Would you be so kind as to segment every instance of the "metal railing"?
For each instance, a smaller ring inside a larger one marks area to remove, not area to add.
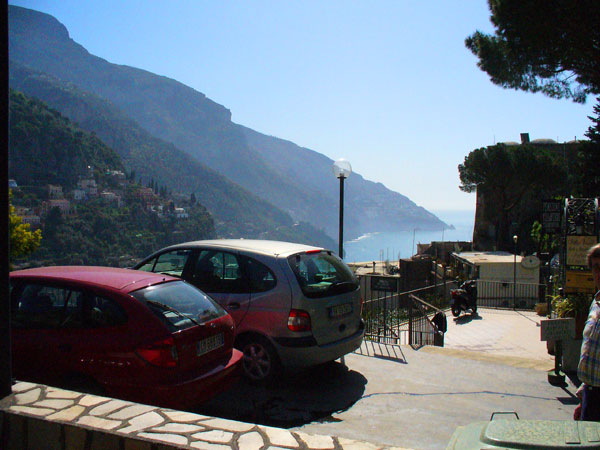
[[[433,321],[433,317],[436,313],[448,308],[449,296],[449,285],[440,284],[406,292],[394,292],[373,290],[369,289],[368,277],[360,277],[363,296],[363,318],[366,324],[365,339],[392,345],[410,345],[419,347],[425,345],[440,345],[443,341],[443,337]]]
[[[379,283],[372,283],[369,275],[360,275],[362,297],[364,301],[362,315],[366,325],[365,339],[392,345],[410,345],[417,348],[426,345],[443,345],[443,334],[434,318],[437,313],[449,310],[450,291],[458,286],[453,282],[446,282],[406,292],[395,292],[387,287],[397,285],[390,282],[392,278],[377,276]],[[505,282],[499,281],[477,280],[477,307],[521,309],[533,309],[537,303],[545,302],[546,286],[542,284]],[[379,291],[376,286],[384,286]]]
[[[477,306],[482,307],[522,309],[533,309],[536,303],[546,302],[546,288],[545,284],[510,282],[483,280],[477,280]]]
[[[445,320],[445,313],[439,308],[425,301],[414,294],[409,294],[411,301],[409,308],[408,331],[408,345],[418,348],[427,345],[443,346],[444,339],[443,339],[446,329]],[[444,324],[442,328],[440,323],[436,323],[436,316],[438,313],[443,316]]]

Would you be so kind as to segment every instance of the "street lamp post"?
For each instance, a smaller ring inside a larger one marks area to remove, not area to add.
[[[333,172],[336,178],[340,179],[340,191],[339,214],[339,257],[343,259],[343,221],[344,199],[344,180],[349,177],[352,172],[352,169],[350,163],[344,159],[340,159],[334,162],[333,168]]]
[[[513,268],[514,266],[513,277],[513,308],[516,308],[516,264],[517,248],[518,236],[514,234],[513,238],[514,246],[514,263]]]
[[[415,254],[415,235],[416,231],[420,231],[420,229],[418,228],[414,228],[413,231],[412,252],[412,255],[410,256],[414,256]]]

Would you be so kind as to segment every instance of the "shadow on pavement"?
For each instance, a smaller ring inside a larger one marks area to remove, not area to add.
[[[217,396],[193,411],[197,413],[234,420],[284,428],[290,428],[313,422],[338,421],[330,416],[334,413],[346,410],[362,397],[368,380],[361,374],[349,369],[338,361],[301,371],[285,373],[277,380],[267,385],[254,385],[243,379],[229,390]]]
[[[458,325],[463,325],[468,323],[474,320],[483,320],[483,319],[479,314],[475,313],[470,313],[472,314],[465,314],[458,317],[454,318],[454,322]]]

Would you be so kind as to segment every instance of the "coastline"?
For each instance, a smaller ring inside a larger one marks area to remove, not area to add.
[[[432,231],[426,231],[416,228],[411,231],[383,232],[370,232],[344,243],[345,256],[344,260],[349,263],[375,261],[396,260],[402,258],[409,258],[416,253],[416,244],[429,243],[435,241],[471,241],[473,232],[475,210],[439,210],[441,211],[431,211],[450,227],[442,230]],[[453,225],[454,229],[449,226]]]

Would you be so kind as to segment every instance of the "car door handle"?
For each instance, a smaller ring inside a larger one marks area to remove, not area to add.
[[[72,350],[72,346],[69,344],[59,344],[58,347],[59,350],[65,352],[69,352]]]
[[[227,306],[230,309],[240,309],[241,306],[240,303],[236,302],[230,302],[232,303],[228,303]]]

